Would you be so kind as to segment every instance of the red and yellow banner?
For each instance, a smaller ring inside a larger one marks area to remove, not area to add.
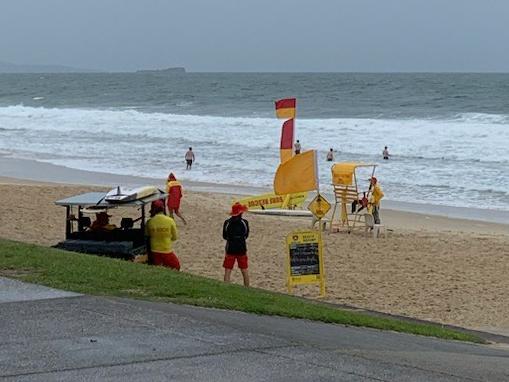
[[[282,127],[280,147],[280,158],[282,163],[292,158],[293,154],[294,129],[294,119],[291,119],[284,122]]]
[[[276,114],[277,118],[286,119],[291,119],[295,118],[296,114],[296,99],[294,98],[290,98],[288,99],[284,99],[276,101],[275,100],[275,104]]]
[[[301,207],[305,201],[309,193],[305,192],[288,195],[277,195],[273,193],[269,193],[243,198],[235,201],[247,206],[249,210],[266,209],[291,208]],[[287,205],[284,205],[285,201],[289,195],[289,200],[287,201]]]

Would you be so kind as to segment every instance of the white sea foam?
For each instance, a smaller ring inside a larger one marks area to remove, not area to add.
[[[125,174],[165,177],[169,170],[177,171],[182,178],[203,181],[260,185],[270,185],[279,159],[278,155],[281,121],[273,118],[218,117],[139,112],[135,110],[55,109],[20,106],[0,107],[0,151],[15,156],[41,160],[76,168]],[[448,119],[355,119],[351,118],[323,119],[300,119],[296,121],[297,136],[305,149],[317,148],[322,158],[331,146],[338,151],[335,158],[340,161],[380,162],[378,172],[387,195],[393,200],[420,201],[451,205],[509,209],[509,176],[506,171],[509,155],[506,147],[509,140],[509,119],[506,115],[462,114]],[[184,172],[184,154],[188,146],[193,146],[197,159],[196,165],[191,172]],[[329,164],[323,160],[320,164],[322,184],[330,183]],[[387,144],[394,157],[390,160],[380,163],[381,150]]]

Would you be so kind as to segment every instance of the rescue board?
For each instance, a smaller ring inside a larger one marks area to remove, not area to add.
[[[308,194],[307,192],[302,192],[298,193],[290,194],[290,198],[288,200],[288,206],[283,206],[288,195],[277,195],[273,193],[268,193],[244,198],[234,201],[247,206],[249,210],[262,209],[285,209],[289,206],[299,207],[302,206],[306,199]]]
[[[248,212],[252,214],[264,215],[275,216],[279,216],[300,217],[311,217],[313,216],[311,212],[306,210],[298,210],[278,209],[269,209],[265,210],[249,210]]]
[[[146,186],[135,188],[127,188],[120,186],[118,186],[107,193],[104,200],[110,203],[123,203],[141,199],[154,194],[158,192],[157,187],[151,186]]]

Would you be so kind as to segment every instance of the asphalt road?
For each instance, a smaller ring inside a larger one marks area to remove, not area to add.
[[[274,317],[259,316],[235,312],[132,300],[74,295],[45,288],[12,283],[0,278],[0,380],[15,381],[312,381],[509,381],[509,351],[488,346],[445,341],[417,336]]]

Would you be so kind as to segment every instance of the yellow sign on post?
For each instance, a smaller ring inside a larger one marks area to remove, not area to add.
[[[318,283],[320,286],[320,295],[325,297],[325,280],[323,258],[323,245],[321,231],[294,231],[288,235],[286,240],[288,253],[287,258],[287,282],[289,294],[295,285],[310,284]]]
[[[329,202],[322,196],[318,193],[317,195],[308,206],[308,210],[312,212],[315,217],[319,220],[323,218],[327,213],[330,210],[331,206]]]

